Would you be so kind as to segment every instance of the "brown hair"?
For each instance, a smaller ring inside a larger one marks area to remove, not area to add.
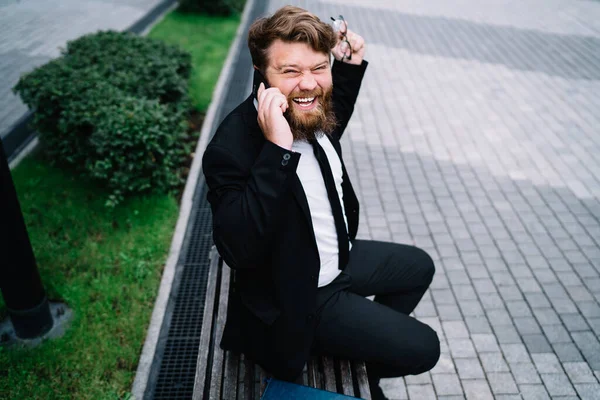
[[[285,42],[295,42],[306,43],[315,51],[328,54],[335,45],[337,40],[334,30],[330,25],[323,22],[316,16],[301,8],[293,6],[286,6],[281,8],[270,17],[264,17],[256,20],[250,27],[248,37],[248,45],[254,65],[260,70],[264,72],[268,62],[268,49],[275,40],[279,39]]]

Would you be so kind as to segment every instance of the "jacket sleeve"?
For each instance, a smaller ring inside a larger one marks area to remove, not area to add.
[[[251,168],[246,166],[225,147],[220,145],[209,145],[203,157],[203,170],[209,190],[208,197],[213,213],[213,233],[215,244],[221,255],[228,265],[235,269],[251,268],[259,264],[271,242],[270,238],[278,219],[278,212],[285,208],[282,203],[298,165],[300,154],[280,147],[266,140]]]
[[[340,139],[352,115],[366,69],[369,63],[363,59],[362,65],[356,65],[340,62],[335,60],[332,68],[333,90],[333,104],[334,112],[338,121],[338,127],[336,131],[339,140]]]

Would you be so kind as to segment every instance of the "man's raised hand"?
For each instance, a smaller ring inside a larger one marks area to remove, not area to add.
[[[337,32],[338,40],[335,46],[332,50],[332,53],[337,61],[342,61],[345,63],[359,65],[361,64],[364,58],[365,48],[365,42],[364,38],[351,30],[347,29],[345,36],[341,32]],[[344,39],[346,39],[350,44],[352,51],[351,58],[344,57],[346,50]],[[346,23],[345,21],[341,23]]]
[[[257,90],[258,114],[258,123],[266,139],[283,148],[291,150],[293,141],[293,136],[289,124],[283,114],[289,106],[287,99],[278,88],[273,87],[266,89],[262,82]]]

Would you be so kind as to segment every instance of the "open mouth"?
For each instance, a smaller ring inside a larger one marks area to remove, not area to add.
[[[293,98],[294,103],[296,103],[300,109],[310,109],[313,107],[316,102],[316,97],[299,97],[297,98]]]

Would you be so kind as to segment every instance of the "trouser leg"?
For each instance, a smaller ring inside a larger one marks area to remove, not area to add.
[[[432,281],[435,269],[432,259],[427,253],[417,247],[394,243],[357,240],[353,245],[348,265],[345,271],[353,280],[349,291],[364,296],[375,295],[375,301],[390,307],[405,314],[410,314],[421,299]]]
[[[316,329],[315,344],[319,351],[342,357],[365,360],[370,377],[376,382],[381,377],[391,377],[422,373],[432,368],[439,358],[439,341],[436,333],[431,328],[408,315],[417,305],[430,283],[434,272],[433,262],[425,252],[414,247],[389,243],[366,241],[355,241],[350,256],[350,261],[342,276],[332,283],[334,289],[326,287],[319,290],[319,322]],[[375,294],[375,302],[364,298]],[[335,290],[335,285],[341,286],[343,290]]]
[[[366,361],[369,373],[379,377],[391,377],[422,373],[432,368],[439,357],[439,341],[436,333],[430,327],[407,315],[396,311],[387,306],[369,300],[359,295],[344,290],[333,294],[322,310],[315,337],[315,343],[319,351],[341,357]]]

